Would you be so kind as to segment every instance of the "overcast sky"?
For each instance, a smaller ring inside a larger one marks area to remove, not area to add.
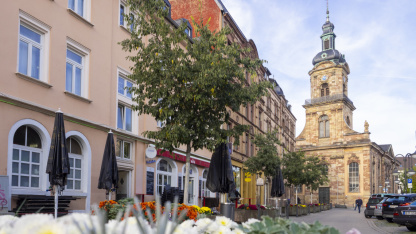
[[[415,135],[416,127],[416,0],[329,0],[330,21],[335,25],[336,49],[343,53],[350,67],[349,84],[349,97],[357,108],[353,113],[353,129],[359,132],[364,132],[364,120],[368,121],[371,140],[379,144],[392,144],[395,154],[415,153],[416,139]],[[285,92],[286,98],[292,106],[292,111],[297,119],[296,130],[298,136],[305,126],[305,110],[302,106],[305,100],[310,98],[310,87],[308,72],[313,68],[312,59],[321,49],[320,35],[323,33],[321,28],[326,19],[326,0],[222,0],[224,4],[247,38],[253,39],[257,47],[260,58],[268,61],[266,65]]]

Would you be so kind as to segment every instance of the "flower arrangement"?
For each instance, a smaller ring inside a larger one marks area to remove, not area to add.
[[[250,219],[242,224],[238,224],[227,218],[222,216],[218,216],[213,220],[206,218],[195,221],[191,219],[185,221],[177,225],[176,221],[172,221],[166,218],[169,216],[159,214],[161,222],[155,223],[146,221],[142,216],[142,214],[134,217],[127,217],[123,220],[111,220],[106,223],[100,215],[96,216],[91,216],[87,214],[73,213],[54,220],[53,215],[41,214],[37,214],[25,215],[19,218],[13,216],[7,215],[0,216],[0,233],[54,233],[71,234],[94,233],[98,234],[139,233],[153,234],[160,233],[184,233],[188,234],[209,233],[286,233],[290,234],[299,233],[324,233],[339,234],[339,231],[332,227],[322,225],[318,222],[312,224],[298,223],[291,220],[279,218],[273,219],[263,215],[262,220]],[[101,211],[96,213],[103,213]]]
[[[212,212],[210,208],[208,207],[199,207],[195,205],[191,206],[194,207],[199,213],[200,214],[204,214],[208,215],[212,214]]]
[[[252,210],[258,210],[257,206],[255,205],[241,204],[243,205],[238,206],[237,209],[241,209]],[[267,208],[263,206],[260,206],[260,210],[261,209],[263,210]]]

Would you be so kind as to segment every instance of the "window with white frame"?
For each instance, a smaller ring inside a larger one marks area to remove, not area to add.
[[[19,127],[15,133],[13,139],[12,171],[12,186],[22,188],[40,188],[40,170],[42,150],[42,144],[41,139],[39,135],[33,128],[26,125],[22,125],[24,126]]]
[[[68,8],[70,9],[82,17],[86,18],[86,4],[88,0],[68,0]]]
[[[82,149],[80,144],[74,137],[70,137],[66,140],[68,150],[68,154],[70,166],[70,172],[67,176],[67,184],[66,189],[71,190],[81,190],[82,188],[82,160],[83,162]]]
[[[201,196],[204,197],[210,197],[210,191],[206,186],[206,182],[208,173],[208,169],[205,169],[203,173],[203,175],[201,181]]]
[[[117,113],[117,128],[121,129],[132,132],[132,109],[129,107],[121,103],[118,104]]]
[[[164,186],[168,184],[170,185],[172,184],[172,180],[173,172],[172,167],[168,161],[164,159],[163,159],[159,161],[157,165],[157,192],[160,197],[162,195],[164,190]]]
[[[82,96],[83,63],[83,56],[69,49],[67,49],[66,62],[66,91],[73,93],[77,95]]]
[[[132,143],[125,141],[121,139],[117,139],[116,146],[116,151],[115,153],[116,157],[122,158],[125,159],[131,159]]]
[[[133,83],[129,80],[123,75],[119,73],[118,82],[118,93],[130,99],[132,98],[132,95],[130,91],[128,89],[133,87]]]
[[[119,25],[124,27],[125,28],[131,30],[129,31],[133,31],[134,29],[134,24],[129,24],[128,20],[126,19],[126,15],[131,21],[134,20],[134,14],[131,13],[129,8],[127,6],[126,2],[123,0],[120,1],[119,14],[119,18],[120,20]]]
[[[50,27],[24,12],[20,10],[19,36],[18,57],[18,64],[17,68],[18,72],[25,75],[36,79],[41,80],[46,82],[47,78],[46,76],[48,68],[48,61],[47,57],[48,53],[48,49],[49,33]]]
[[[75,41],[70,38],[67,38],[66,63],[66,78],[65,87],[66,91],[73,94],[87,98],[88,84],[89,54],[90,50],[82,45]]]

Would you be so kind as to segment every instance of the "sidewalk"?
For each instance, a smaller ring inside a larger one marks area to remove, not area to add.
[[[289,219],[299,222],[313,223],[317,221],[324,225],[328,225],[337,228],[341,234],[345,233],[354,228],[358,230],[363,234],[367,234],[390,233],[385,231],[384,228],[381,228],[374,224],[372,219],[367,220],[364,216],[363,209],[360,214],[352,209],[334,208],[333,209],[316,213],[311,213],[310,215],[295,217],[297,216],[290,216]],[[403,228],[407,230],[404,226]]]

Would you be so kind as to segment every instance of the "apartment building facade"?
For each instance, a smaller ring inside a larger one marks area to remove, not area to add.
[[[267,67],[261,66],[255,75],[247,74],[247,86],[253,82],[266,81],[273,83],[273,89],[269,89],[269,96],[263,97],[256,103],[240,107],[240,111],[236,112],[231,112],[231,122],[225,127],[232,128],[236,125],[242,124],[250,126],[249,131],[245,133],[237,139],[229,139],[233,144],[232,163],[237,189],[241,194],[244,199],[242,203],[256,202],[257,189],[256,182],[256,175],[251,175],[244,170],[243,163],[250,157],[256,155],[257,149],[254,143],[255,134],[263,134],[274,129],[279,129],[278,137],[283,146],[277,146],[279,149],[279,156],[282,156],[284,152],[293,151],[295,148],[295,134],[296,118],[292,113],[283,91],[275,79],[270,78],[271,74]],[[184,18],[191,22],[193,17],[198,23],[201,18],[205,24],[210,18],[209,27],[212,31],[218,31],[225,27],[229,27],[232,32],[228,37],[228,43],[238,43],[243,47],[250,48],[250,53],[244,56],[249,56],[253,58],[260,58],[254,41],[246,37],[232,17],[230,13],[225,6],[220,0],[205,0],[201,1],[193,0],[170,0],[172,7],[172,18],[177,19]],[[271,185],[271,181],[265,178],[265,184],[261,188],[260,200],[261,204],[269,203]]]
[[[129,37],[132,29],[121,15],[129,11],[123,0],[102,1],[90,0],[19,0],[6,2],[0,10],[0,18],[4,23],[0,27],[4,33],[0,34],[0,56],[3,61],[0,66],[0,153],[0,175],[8,176],[10,182],[11,208],[16,208],[17,197],[24,195],[34,195],[47,196],[49,185],[46,165],[52,134],[55,113],[59,108],[64,113],[65,127],[71,165],[71,172],[63,195],[78,198],[70,203],[69,209],[73,211],[89,211],[90,205],[106,199],[105,191],[97,189],[98,179],[107,133],[110,129],[114,133],[119,174],[119,187],[112,196],[118,198],[138,196],[146,201],[153,200],[156,194],[164,189],[162,185],[181,186],[184,169],[184,150],[178,149],[172,154],[158,150],[156,156],[145,153],[148,148],[152,149],[152,140],[143,137],[142,132],[157,129],[158,124],[151,116],[139,115],[132,110],[132,98],[125,88],[136,84],[128,78],[132,63],[126,60],[127,53],[123,51],[118,42]],[[201,204],[200,193],[210,196],[214,195],[204,189],[204,175],[206,175],[211,153],[205,150],[192,153],[191,165],[193,186],[191,204]],[[178,26],[172,19],[167,19],[167,23]]]

